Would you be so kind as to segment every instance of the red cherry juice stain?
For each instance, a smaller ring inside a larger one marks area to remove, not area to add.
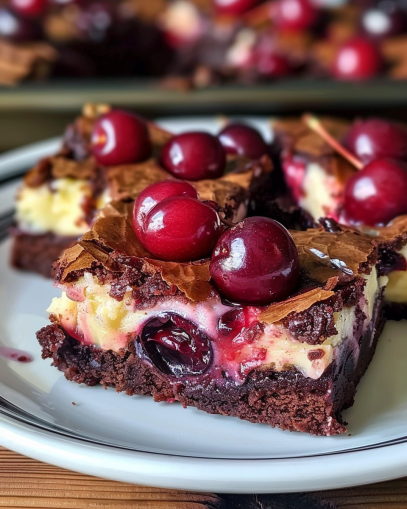
[[[8,347],[0,346],[0,356],[9,360],[10,360],[21,363],[29,363],[33,361],[34,360],[32,355],[24,351]]]

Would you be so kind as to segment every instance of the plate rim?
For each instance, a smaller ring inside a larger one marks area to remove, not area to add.
[[[279,493],[300,492],[336,489],[384,481],[407,475],[407,443],[380,448],[380,461],[377,461],[377,450],[369,450],[352,453],[340,453],[328,456],[299,459],[249,459],[245,460],[224,459],[188,458],[169,455],[159,455],[114,449],[115,455],[111,454],[113,449],[102,445],[88,444],[73,438],[55,436],[52,432],[35,430],[28,424],[17,423],[11,418],[0,416],[0,442],[4,447],[46,463],[90,475],[118,481],[166,488],[221,493]]]
[[[50,430],[44,430],[4,415],[0,415],[0,445],[32,458],[64,468],[114,480],[167,488],[224,493],[282,493],[340,488],[383,481],[407,475],[407,443],[391,443],[363,450],[352,450],[298,458],[249,459],[201,458],[125,450],[111,446],[86,442],[77,438],[62,436]],[[54,150],[61,138],[57,137],[31,144],[0,155],[0,185],[4,178],[18,178],[26,167]],[[177,117],[173,120],[198,120],[196,118]],[[209,116],[199,118],[214,121],[217,117]],[[380,461],[374,461],[380,448]],[[261,116],[246,116],[245,118],[259,119]],[[161,121],[171,121],[170,116]],[[263,116],[265,122],[269,117]],[[110,461],[105,465],[107,457]]]

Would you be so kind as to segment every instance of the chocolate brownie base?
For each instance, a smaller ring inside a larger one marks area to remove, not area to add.
[[[76,237],[68,237],[58,236],[52,233],[41,234],[37,235],[25,233],[17,230],[13,234],[13,242],[11,254],[11,263],[15,268],[40,274],[48,278],[52,277],[52,265],[59,257],[64,250],[77,240]]]
[[[368,330],[359,335],[360,354],[355,364],[355,343],[347,340],[341,352],[340,359],[336,359],[320,378],[316,380],[306,377],[295,369],[279,372],[268,370],[253,371],[242,386],[226,379],[216,380],[209,375],[203,375],[197,384],[194,380],[171,380],[154,366],[140,359],[138,355],[137,340],[119,353],[81,344],[55,323],[40,330],[36,335],[43,349],[43,358],[53,358],[53,365],[63,372],[68,380],[92,386],[100,383],[105,387],[113,387],[119,392],[125,392],[129,395],[152,395],[156,401],[179,401],[184,407],[193,406],[208,413],[234,416],[251,422],[268,424],[273,427],[277,426],[285,430],[306,432],[316,435],[330,435],[344,433],[346,429],[341,418],[341,411],[353,404],[357,384],[365,372],[373,356],[384,322],[380,300],[378,299],[374,317]],[[365,315],[360,313],[355,324],[355,337],[363,326]]]

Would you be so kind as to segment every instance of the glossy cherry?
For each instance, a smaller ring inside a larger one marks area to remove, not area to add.
[[[190,376],[194,376],[202,374],[207,370],[211,363],[212,359],[212,354],[211,343],[209,339],[194,323],[174,313],[166,313],[150,320],[144,327],[141,336],[141,341],[144,351],[144,353],[155,366],[165,374],[177,377]]]
[[[135,232],[137,232],[137,236],[141,239],[143,234],[143,230],[147,216],[152,209],[160,202],[168,198],[176,196],[188,196],[197,199],[198,195],[196,189],[190,184],[184,181],[175,179],[171,180],[167,179],[153,184],[145,188],[138,196],[135,202],[133,210],[133,227]]]
[[[278,0],[272,4],[271,11],[272,22],[280,29],[285,30],[297,31],[311,28],[314,25],[318,18],[318,11],[312,4],[311,0]]]
[[[260,0],[213,0],[213,4],[215,9],[218,14],[230,16],[238,16],[243,14],[253,8],[260,3]]]
[[[344,143],[348,149],[352,152],[364,163],[383,157],[387,158],[402,159],[407,160],[407,131],[405,130],[396,123],[376,118],[357,120],[350,129],[345,138]]]
[[[290,74],[291,70],[291,65],[286,57],[273,51],[256,51],[256,66],[259,73],[263,76],[271,78],[278,78],[286,76]]]
[[[162,149],[161,158],[161,163],[165,169],[173,175],[181,179],[192,180],[211,179],[221,177],[225,169],[226,161],[225,151],[217,138],[208,133],[199,132],[189,132],[177,135],[170,139]]]
[[[10,7],[17,13],[22,16],[35,17],[41,16],[47,10],[48,4],[48,0],[10,0]]]
[[[24,17],[20,17],[15,13],[8,9],[0,8],[0,36],[1,36],[14,41],[30,41],[40,39],[42,36],[42,32],[39,24],[35,20]]]
[[[344,193],[344,212],[345,220],[353,224],[359,224],[372,226],[386,224],[397,216],[407,213],[407,163],[392,159],[376,159],[368,164],[347,181]]]
[[[260,217],[252,217],[243,221],[223,234],[216,245],[212,255],[210,269],[211,277],[222,295],[231,301],[253,305],[264,305],[286,298],[295,288],[299,274],[299,266],[298,253],[292,237],[282,225],[274,220]]]
[[[398,3],[391,0],[385,0],[380,2],[375,6],[368,9],[363,13],[361,22],[364,30],[367,34],[373,37],[384,37],[397,35],[402,33],[407,27],[407,17],[406,12]]]
[[[169,45],[178,48],[185,44],[191,44],[198,40],[205,28],[204,20],[202,20],[200,10],[191,2],[187,2],[184,0],[177,0],[168,4],[164,12],[161,16],[161,20],[160,27],[164,34],[166,40]]]
[[[382,59],[376,45],[368,39],[359,37],[349,41],[340,46],[335,57],[332,69],[332,73],[335,78],[339,80],[360,80],[372,78],[380,72],[382,65]]]
[[[253,159],[257,159],[269,152],[268,148],[259,132],[254,128],[245,124],[237,123],[233,123],[226,126],[218,135],[218,137],[227,154],[235,154]]]
[[[143,161],[151,155],[152,148],[146,123],[139,117],[128,112],[120,110],[113,110],[108,113],[98,118],[95,123],[92,134],[92,152],[99,164],[108,166],[124,164]]]
[[[210,254],[221,233],[221,227],[218,214],[213,208],[198,200],[187,196],[175,196],[160,202],[150,211],[145,220],[141,241],[148,250],[159,259],[180,262],[186,262],[204,258]]]
[[[227,340],[232,341],[237,335],[241,334],[244,329],[247,329],[258,322],[258,317],[260,312],[259,308],[246,306],[244,307],[235,307],[221,316],[218,322],[217,329],[221,343],[225,346]]]

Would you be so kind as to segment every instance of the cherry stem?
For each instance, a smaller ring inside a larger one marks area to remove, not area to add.
[[[364,167],[363,163],[340,144],[326,129],[322,124],[320,120],[315,116],[311,114],[303,114],[302,120],[309,128],[317,134],[332,148],[341,155],[351,164],[357,169],[360,170]]]
[[[272,3],[271,1],[267,1],[253,8],[247,12],[242,16],[244,23],[250,26],[257,26],[267,22],[271,22],[270,10]]]
[[[222,223],[229,227],[233,227],[236,226],[237,223],[233,223],[233,222],[228,220],[223,217],[218,213],[220,219]]]

